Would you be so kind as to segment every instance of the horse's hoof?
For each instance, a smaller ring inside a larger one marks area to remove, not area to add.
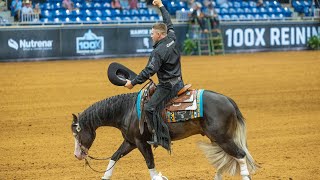
[[[242,180],[251,180],[251,177],[249,176],[242,176]]]

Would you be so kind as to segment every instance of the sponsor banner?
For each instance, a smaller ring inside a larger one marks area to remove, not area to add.
[[[238,52],[261,51],[283,50],[294,49],[307,49],[307,44],[308,38],[314,35],[318,35],[320,32],[320,23],[292,22],[288,23],[282,22],[284,23],[257,23],[236,23],[232,24],[228,23],[220,25],[223,33],[223,38],[225,50],[227,52]]]
[[[94,56],[104,56],[107,54],[111,54],[117,51],[117,44],[115,43],[117,40],[116,33],[116,29],[112,28],[90,27],[85,28],[80,26],[79,28],[69,29],[61,29],[61,36],[62,42],[61,44],[62,50],[61,54],[66,57],[74,57],[85,56],[89,57]]]
[[[46,31],[34,29],[19,30],[15,29],[10,31],[6,30],[7,31],[0,31],[0,59],[14,59],[19,60],[17,59],[43,58],[47,58],[58,57],[60,52],[59,30],[46,29]]]

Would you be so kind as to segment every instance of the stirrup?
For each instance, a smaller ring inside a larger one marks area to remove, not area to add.
[[[159,144],[157,138],[157,134],[156,136],[155,132],[153,132],[152,137],[153,140],[151,141],[147,141],[147,143],[154,146],[155,148],[158,147]]]

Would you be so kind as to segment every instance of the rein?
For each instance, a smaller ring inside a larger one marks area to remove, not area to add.
[[[112,169],[115,165],[117,161],[115,161],[115,163],[111,166],[113,167],[111,167],[105,171],[100,171],[96,170],[93,168],[91,166],[87,158],[85,158],[85,165],[88,165],[90,169],[94,171],[95,172],[99,173],[103,173],[108,171]],[[96,160],[106,160],[111,158],[112,157],[104,158],[95,158],[91,156],[87,156],[91,159]]]

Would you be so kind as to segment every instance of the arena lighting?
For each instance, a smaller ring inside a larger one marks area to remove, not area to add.
[[[184,12],[185,10],[186,9],[182,8],[181,11]]]

